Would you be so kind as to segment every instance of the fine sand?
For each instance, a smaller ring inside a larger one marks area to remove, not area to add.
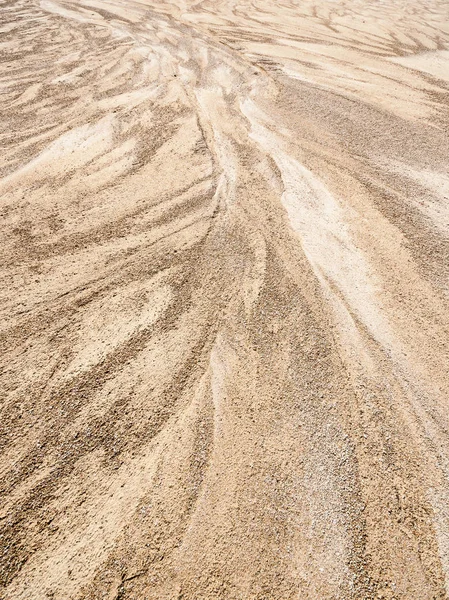
[[[0,5],[0,234],[1,238],[0,599],[7,600],[444,600],[449,592],[449,3],[441,0],[8,0]]]

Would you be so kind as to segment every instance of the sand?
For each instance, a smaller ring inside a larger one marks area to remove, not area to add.
[[[0,176],[1,245],[0,598],[17,600],[441,600],[449,597],[449,7],[444,0],[303,0],[7,0],[0,10],[1,141]]]

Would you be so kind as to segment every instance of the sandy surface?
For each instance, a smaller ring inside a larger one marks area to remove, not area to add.
[[[23,600],[441,600],[449,597],[449,6],[445,0],[201,0],[6,0],[0,7],[1,152],[0,217],[1,253],[0,598]]]

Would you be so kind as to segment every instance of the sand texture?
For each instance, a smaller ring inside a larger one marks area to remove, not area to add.
[[[449,592],[449,2],[435,0],[2,0],[0,7],[0,237],[0,328],[0,599],[7,600],[444,600]]]

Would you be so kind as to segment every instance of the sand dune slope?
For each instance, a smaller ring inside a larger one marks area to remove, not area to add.
[[[294,600],[440,600],[449,597],[449,7],[443,0],[314,1],[276,0],[6,0],[0,10],[1,91],[0,228],[1,241],[0,598],[27,600]]]

